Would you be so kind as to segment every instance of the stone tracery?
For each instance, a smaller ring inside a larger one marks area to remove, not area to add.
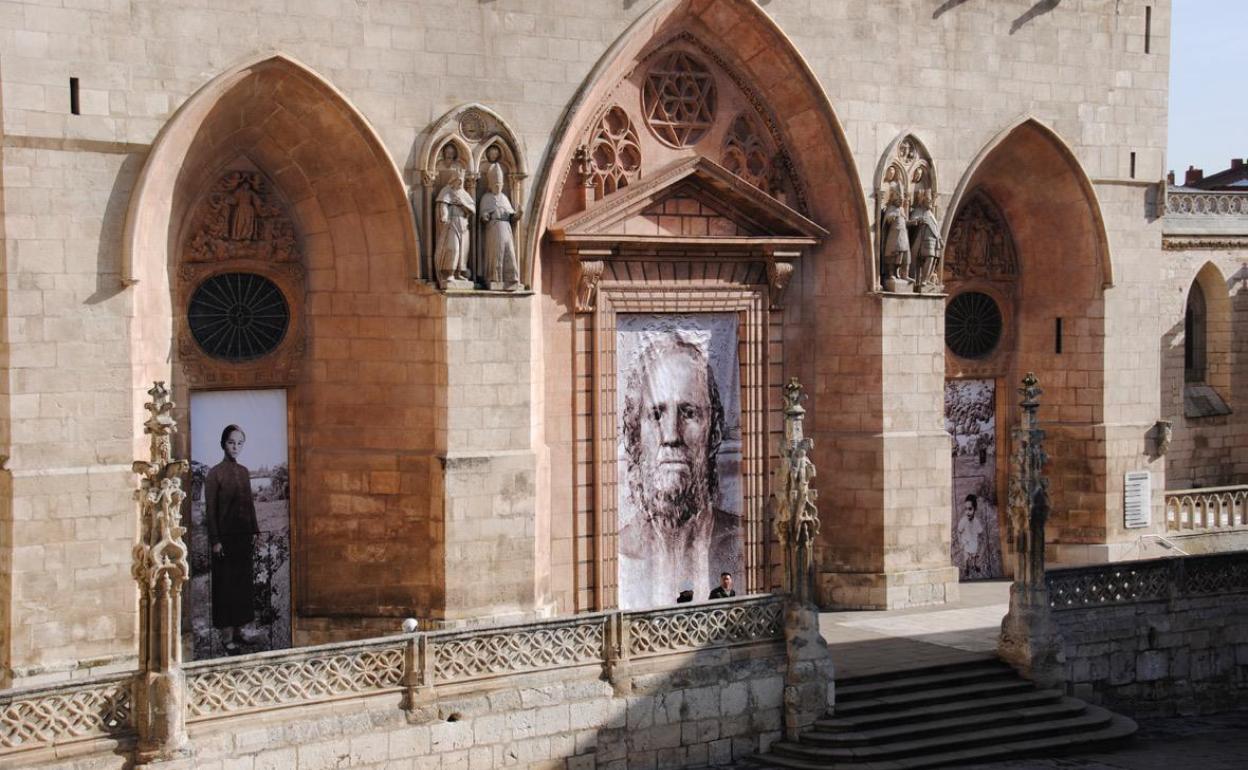
[[[649,127],[661,141],[673,147],[691,147],[703,138],[713,125],[717,104],[717,95],[714,76],[702,62],[685,51],[677,50],[665,55],[652,64],[647,74],[642,94],[643,107]]]
[[[582,171],[587,175],[586,186],[593,188],[597,200],[628,185],[639,173],[642,160],[641,150],[636,131],[626,112],[620,106],[613,106],[602,118],[588,148],[586,168]]]
[[[729,128],[725,137],[722,155],[722,165],[726,168],[755,186],[770,192],[773,173],[770,154],[754,122],[745,112],[735,118]]]

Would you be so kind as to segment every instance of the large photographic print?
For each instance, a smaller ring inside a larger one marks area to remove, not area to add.
[[[190,610],[194,658],[200,659],[290,647],[290,524],[286,394],[284,390],[199,391],[191,394],[191,575]]]
[[[725,571],[739,577],[742,567],[741,416],[736,314],[726,313],[701,314],[623,314],[617,315],[619,532],[619,606],[624,609],[639,609],[708,598]]]
[[[951,435],[953,472],[952,561],[958,567],[962,581],[1002,577],[1002,564],[996,471],[995,381],[985,380],[953,380],[946,383],[946,427]]]

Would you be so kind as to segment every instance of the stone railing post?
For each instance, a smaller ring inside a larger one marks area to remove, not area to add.
[[[621,612],[613,612],[606,619],[604,642],[604,654],[607,677],[618,697],[632,694],[632,682],[630,670],[630,626],[628,617]]]
[[[999,657],[1042,686],[1051,686],[1064,681],[1064,654],[1051,614],[1051,602],[1045,578],[1045,527],[1049,512],[1048,481],[1043,475],[1043,467],[1048,459],[1043,447],[1045,432],[1038,427],[1037,413],[1042,392],[1034,373],[1027,373],[1018,392],[1022,396],[1020,422],[1012,434],[1014,444],[1008,501],[1009,518],[1015,545],[1015,577],[1011,587],[1009,611],[1003,620],[998,645]]]
[[[143,426],[150,439],[150,459],[133,462],[133,471],[142,477],[136,496],[141,506],[140,540],[133,550],[132,574],[138,583],[140,595],[139,671],[134,691],[134,719],[138,735],[136,762],[139,767],[189,764],[190,749],[185,720],[185,679],[182,671],[181,632],[182,589],[190,574],[180,508],[186,495],[180,482],[189,465],[185,460],[172,460],[172,435],[178,430],[172,413],[174,405],[163,382],[156,382],[148,392],[152,399],[144,405],[149,415]]]
[[[774,478],[775,530],[784,558],[784,587],[788,595],[785,603],[784,619],[787,660],[784,691],[784,732],[788,740],[797,740],[800,731],[825,713],[833,701],[833,669],[826,643],[819,633],[818,610],[814,602],[816,593],[815,542],[821,526],[816,505],[817,493],[810,485],[817,472],[809,456],[814,441],[804,437],[803,425],[805,410],[801,405],[804,395],[802,387],[795,377],[785,387],[784,425],[785,434],[780,447],[780,460]]]
[[[434,675],[433,661],[426,633],[416,633],[410,637],[405,647],[404,657],[403,684],[405,688],[402,703],[408,722],[414,724],[428,722],[436,716],[436,710],[431,711],[428,707],[435,700]]]

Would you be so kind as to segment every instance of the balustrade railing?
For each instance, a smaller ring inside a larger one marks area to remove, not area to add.
[[[598,666],[611,673],[611,665],[628,660],[683,654],[711,648],[783,641],[783,597],[767,595],[713,601],[647,611],[594,613],[521,624],[407,634],[359,641],[193,662],[185,665],[186,718],[192,724],[257,712],[401,691],[414,686],[440,687],[528,673]],[[0,755],[106,737],[122,737],[134,734],[131,697],[138,673],[44,687],[0,691]]]
[[[1248,591],[1248,551],[1163,558],[1072,568],[1049,570],[1045,576],[1053,610],[1058,611],[1166,600],[1186,597]]]
[[[1167,191],[1165,212],[1166,216],[1189,217],[1239,217],[1248,216],[1248,193],[1234,192],[1197,192],[1177,191],[1172,189]]]
[[[1248,485],[1171,490],[1164,492],[1166,524],[1168,531],[1202,531],[1237,528],[1248,528]]]

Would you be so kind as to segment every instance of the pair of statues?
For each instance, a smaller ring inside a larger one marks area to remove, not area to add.
[[[482,255],[487,285],[490,290],[515,291],[522,289],[513,225],[523,213],[515,208],[503,190],[505,175],[502,165],[494,161],[486,171],[487,191],[481,198],[479,210],[471,194],[464,187],[465,173],[462,167],[453,168],[449,180],[436,196],[437,233],[434,260],[439,285],[445,289],[470,289],[474,287],[469,265],[471,250],[471,224],[474,216],[478,217],[482,227],[483,243]]]
[[[891,292],[909,292],[915,283],[914,291],[926,293],[938,290],[940,283],[939,268],[943,242],[934,210],[934,195],[930,188],[917,190],[908,217],[904,209],[904,198],[899,185],[889,185],[881,225],[883,233],[883,259],[886,272],[885,289]],[[919,266],[917,282],[911,279],[912,248],[910,230],[915,227],[913,250]]]

